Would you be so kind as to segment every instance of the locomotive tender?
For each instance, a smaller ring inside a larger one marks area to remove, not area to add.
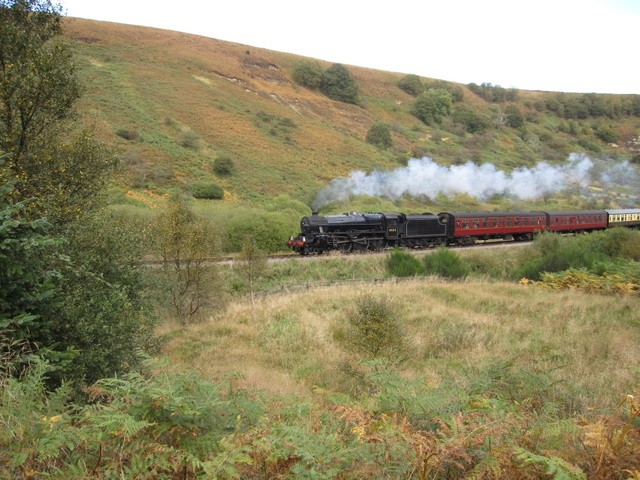
[[[436,215],[431,213],[407,214],[394,212],[376,213],[364,213],[354,212],[337,215],[321,216],[314,213],[301,219],[300,234],[289,239],[288,246],[300,254],[322,253],[332,251],[344,252],[378,250],[395,247],[414,248],[424,248],[442,245],[471,245],[480,240],[496,239],[522,241],[532,240],[535,234],[542,232],[579,233],[595,231],[619,226],[640,229],[640,209],[618,209],[612,210],[501,212],[443,212]]]

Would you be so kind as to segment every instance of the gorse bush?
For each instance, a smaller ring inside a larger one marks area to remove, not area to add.
[[[415,256],[410,253],[399,249],[395,249],[387,256],[386,265],[388,274],[395,277],[407,277],[425,274],[425,267]]]
[[[469,268],[464,261],[456,252],[444,247],[440,247],[430,254],[425,256],[423,261],[426,273],[436,275],[447,278],[456,279],[465,279],[469,274]]]

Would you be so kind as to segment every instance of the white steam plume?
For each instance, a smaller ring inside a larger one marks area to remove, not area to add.
[[[311,206],[316,209],[333,202],[346,200],[353,196],[363,195],[396,199],[404,195],[433,198],[439,194],[451,195],[465,194],[485,200],[495,195],[504,195],[519,199],[533,199],[572,188],[583,190],[596,182],[602,187],[613,185],[626,186],[632,189],[634,195],[640,195],[640,172],[637,167],[626,161],[616,163],[602,159],[594,160],[583,154],[572,154],[564,165],[554,165],[544,162],[539,163],[533,167],[524,167],[516,169],[509,173],[499,169],[491,164],[478,165],[472,162],[461,165],[441,166],[428,157],[410,159],[406,167],[401,167],[393,171],[375,171],[368,173],[361,171],[352,171],[349,177],[334,179],[320,192]]]

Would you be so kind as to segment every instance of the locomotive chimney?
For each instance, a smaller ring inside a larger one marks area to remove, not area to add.
[[[312,216],[317,216],[319,212],[318,211],[317,209],[312,209]]]

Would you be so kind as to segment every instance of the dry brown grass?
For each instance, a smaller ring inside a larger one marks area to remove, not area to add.
[[[616,400],[640,381],[639,302],[637,298],[593,296],[572,292],[555,293],[513,284],[480,282],[448,283],[435,279],[419,279],[395,284],[319,288],[308,292],[265,297],[252,307],[250,301],[234,303],[224,315],[213,316],[205,323],[181,329],[176,326],[163,327],[171,339],[166,350],[178,368],[196,368],[207,378],[218,379],[233,372],[242,374],[241,385],[282,393],[310,393],[314,385],[347,392],[355,379],[345,376],[345,365],[357,369],[358,358],[343,348],[335,339],[336,329],[344,324],[348,310],[358,296],[386,295],[397,308],[398,319],[410,342],[401,369],[408,378],[423,378],[434,386],[452,380],[466,386],[498,361],[511,362],[515,371],[534,371],[553,376],[560,384],[564,396],[579,392],[576,398],[566,399],[577,409],[612,407]]]

